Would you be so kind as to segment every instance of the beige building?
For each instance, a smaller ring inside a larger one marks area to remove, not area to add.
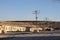
[[[32,31],[37,30],[38,33],[41,29],[42,31],[42,28],[40,27],[36,28],[36,25],[34,25],[30,22],[31,23],[27,22],[1,22],[0,25],[1,25],[0,28],[0,33],[6,33],[11,31],[15,31],[26,32],[26,31],[29,32],[27,31],[34,32]]]
[[[34,32],[36,29],[37,32],[47,30],[53,30],[57,29],[58,28],[59,30],[60,26],[60,22],[48,21],[37,21],[37,25],[36,26],[36,21],[3,21],[5,22],[0,22],[0,33],[6,33],[10,31],[12,31],[10,32],[14,31],[27,32]],[[56,29],[54,29],[54,28],[55,28]]]

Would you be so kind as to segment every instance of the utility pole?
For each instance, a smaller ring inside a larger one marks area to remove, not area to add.
[[[38,28],[37,26],[38,24],[37,25],[38,17],[38,11],[36,9],[33,14],[35,14],[36,24],[36,32]]]
[[[48,24],[48,18],[46,17],[45,19],[46,23],[46,27],[50,26]]]
[[[37,15],[35,16],[36,22],[38,19],[38,11],[36,9],[33,14]]]

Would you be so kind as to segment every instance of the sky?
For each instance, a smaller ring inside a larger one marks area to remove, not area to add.
[[[55,21],[60,21],[60,1],[56,1],[48,0],[0,0],[0,21],[14,21],[27,20],[35,20],[35,14],[33,14],[36,9],[38,12],[38,20],[46,20],[47,17],[48,20]]]

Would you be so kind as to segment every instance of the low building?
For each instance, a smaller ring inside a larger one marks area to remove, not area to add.
[[[37,32],[42,31],[49,29],[52,31],[52,30],[56,30],[53,28],[59,28],[60,30],[60,22],[48,21],[37,21],[37,25],[36,26],[36,21],[3,21],[5,22],[0,22],[0,33],[6,33],[10,31],[14,31],[27,32],[34,32],[36,29]]]

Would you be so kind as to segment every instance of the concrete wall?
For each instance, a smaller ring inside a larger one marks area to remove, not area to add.
[[[31,30],[29,31],[34,32],[34,30],[37,30],[37,32],[44,30],[41,28],[35,28],[33,27],[29,29]]]
[[[36,30],[36,21],[20,21],[18,22],[14,21],[10,22],[11,21],[7,22],[0,22],[0,25],[3,25],[1,26],[0,27],[0,33],[3,29],[5,31],[3,32],[12,31],[18,31],[16,30],[21,31],[26,31],[26,27],[31,27],[30,30],[30,31],[34,32],[32,31],[37,30],[39,33],[39,30],[41,30],[45,29],[43,30],[47,29],[46,27],[48,27],[48,29],[50,28],[52,30],[57,27],[58,28],[60,28],[60,22],[56,22],[48,21],[37,21],[37,26],[38,28]]]

